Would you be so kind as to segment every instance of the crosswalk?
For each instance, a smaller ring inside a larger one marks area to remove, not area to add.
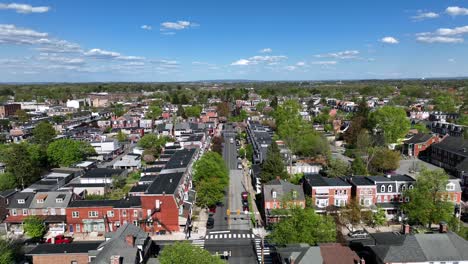
[[[222,233],[218,234],[207,234],[205,237],[205,239],[250,239],[254,238],[254,235],[252,234],[248,234],[242,233],[244,234],[232,233]]]
[[[263,255],[264,259],[263,263],[267,264],[272,263],[273,263],[272,257],[270,254],[270,246],[264,241]],[[260,238],[256,238],[255,241],[255,247],[257,255],[258,263],[262,263],[262,255],[261,240]]]
[[[193,240],[192,243],[193,245],[201,248],[204,249],[205,241],[204,239],[196,239],[198,240]]]

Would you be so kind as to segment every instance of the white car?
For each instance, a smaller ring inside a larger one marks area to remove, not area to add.
[[[242,169],[243,165],[242,167],[242,163],[238,163],[238,169]]]

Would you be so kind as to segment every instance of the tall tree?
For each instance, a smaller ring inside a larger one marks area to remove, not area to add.
[[[307,243],[310,245],[315,245],[318,243],[334,242],[336,239],[336,228],[335,223],[332,217],[315,213],[313,209],[309,208],[301,209],[303,208],[293,208],[289,210],[289,216],[278,223],[274,225],[274,227],[270,237],[271,237],[272,241],[279,245],[284,245],[298,243]]]
[[[212,141],[212,145],[211,150],[221,155],[222,155],[223,145],[222,145],[224,141],[223,137],[219,136],[214,136]]]
[[[366,166],[366,165],[361,157],[357,156],[352,162],[351,165],[351,169],[354,175],[367,175],[368,173]]]
[[[177,242],[175,243],[164,247],[159,258],[159,262],[162,264],[191,264],[195,263],[204,264],[219,264],[226,263],[216,256],[212,256],[211,253],[199,247],[193,245],[187,242]]]
[[[195,106],[190,106],[185,108],[184,110],[187,117],[193,117],[197,118],[200,117],[202,109],[202,107],[198,105],[193,105]]]
[[[278,177],[283,179],[287,178],[287,173],[284,164],[283,159],[281,156],[279,148],[276,142],[274,140],[268,148],[267,152],[267,156],[261,166],[261,172],[260,177],[264,183],[268,182]]]
[[[426,225],[426,223],[430,229],[432,223],[439,223],[440,221],[444,221],[448,222],[453,215],[454,211],[454,204],[445,200],[445,196],[447,193],[446,185],[447,186],[449,177],[446,172],[441,169],[433,170],[423,169],[420,173],[413,189],[408,189],[404,195],[409,198],[409,202],[403,204],[402,209],[408,217],[410,221]]]
[[[17,110],[15,114],[19,121],[19,122],[24,123],[28,122],[30,120],[30,116],[28,114],[25,110],[19,109],[21,110]]]
[[[0,263],[3,264],[7,264],[14,263],[14,252],[13,247],[8,241],[3,239],[4,238],[0,238]]]
[[[221,202],[224,196],[224,191],[229,182],[229,171],[221,155],[212,151],[208,151],[195,163],[193,177],[195,188],[197,191],[197,205],[204,207],[209,207],[214,205],[218,202]]]
[[[28,144],[24,143],[19,144],[12,144],[5,150],[5,154],[2,159],[5,164],[6,164],[7,172],[15,176],[17,186],[21,186],[23,188],[36,181],[39,177],[40,171],[32,159],[29,151],[28,150]]]
[[[384,106],[371,113],[369,121],[375,131],[382,133],[384,135],[385,141],[388,144],[397,142],[398,139],[401,138],[407,134],[410,128],[410,122],[406,115],[406,111],[402,108],[390,106]]]
[[[52,165],[57,166],[63,166],[67,167],[72,165],[83,160],[88,157],[96,154],[95,149],[87,142],[78,141],[70,139],[61,139],[51,143],[47,149],[47,155],[49,160]]]
[[[218,115],[218,116],[223,117],[230,117],[230,110],[229,103],[227,102],[221,102],[217,104],[216,108]]]
[[[383,173],[395,170],[399,167],[400,157],[400,153],[396,151],[391,150],[385,147],[378,147],[376,148],[375,149],[374,158],[372,159],[370,163],[372,171],[377,172]]]
[[[152,128],[154,128],[154,121],[160,118],[163,111],[162,111],[161,107],[156,104],[151,104],[148,109],[148,111],[146,114],[146,118],[150,119],[152,122]]]
[[[54,128],[50,123],[46,121],[41,121],[33,130],[33,136],[32,140],[33,142],[41,145],[46,147],[55,137],[56,136],[56,132]]]
[[[27,235],[32,238],[39,238],[43,236],[46,230],[46,228],[43,222],[39,217],[33,215],[25,218],[23,222],[24,230]]]
[[[348,175],[350,171],[350,168],[348,163],[339,159],[333,158],[329,160],[327,167],[325,171],[328,177],[340,177]]]

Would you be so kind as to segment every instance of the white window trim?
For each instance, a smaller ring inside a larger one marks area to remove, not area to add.
[[[114,211],[112,210],[108,211],[107,212],[107,216],[110,217],[114,217]]]
[[[88,215],[90,218],[94,218],[98,217],[98,211],[88,211]]]
[[[391,185],[389,185],[387,189],[387,190],[390,194],[393,190],[393,186]]]
[[[79,218],[79,211],[73,211],[72,214],[72,218]]]
[[[386,188],[385,185],[381,185],[380,191],[383,193],[386,192]]]
[[[12,216],[17,216],[17,209],[13,209],[11,210]]]
[[[22,209],[22,214],[24,215],[28,215],[28,209]]]

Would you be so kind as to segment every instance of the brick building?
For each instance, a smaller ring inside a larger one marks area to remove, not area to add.
[[[6,118],[12,116],[14,116],[17,111],[22,109],[20,104],[0,104],[0,118]]]
[[[324,212],[327,210],[336,211],[340,207],[344,207],[348,203],[351,198],[351,184],[340,178],[329,178],[323,177],[319,175],[306,175],[303,185],[305,194],[312,198],[315,203],[316,212]]]
[[[437,143],[441,140],[439,136],[435,134],[427,134],[419,133],[414,135],[409,139],[404,142],[403,154],[408,156],[411,157],[420,157],[418,156],[423,155],[427,154],[426,151],[432,144]]]
[[[265,215],[267,224],[272,223],[278,222],[282,216],[275,213],[274,209],[283,209],[285,206],[281,203],[287,202],[300,207],[305,208],[305,198],[302,186],[292,184],[284,180],[276,179],[264,184],[263,189]]]

